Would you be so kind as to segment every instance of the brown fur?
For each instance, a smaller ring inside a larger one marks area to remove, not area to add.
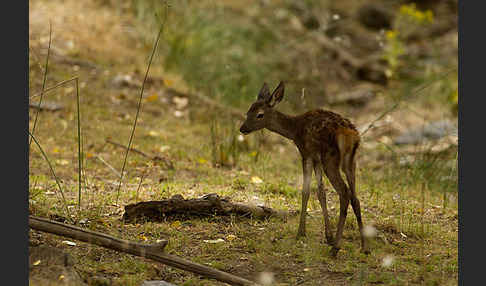
[[[355,185],[356,153],[360,143],[360,135],[356,128],[349,120],[334,112],[320,109],[309,111],[301,115],[291,116],[282,113],[272,108],[283,99],[284,87],[282,81],[270,96],[266,83],[262,88],[255,103],[249,109],[246,120],[239,129],[244,135],[263,128],[277,133],[293,141],[301,154],[304,179],[302,195],[301,215],[297,237],[305,236],[305,227],[306,213],[310,190],[310,183],[313,169],[315,174],[318,185],[317,195],[322,208],[325,225],[325,233],[328,243],[333,244],[332,255],[336,256],[340,246],[343,229],[348,207],[350,202],[356,217],[361,236],[362,252],[369,253],[363,233],[363,227],[360,208],[360,203],[356,195]],[[328,178],[332,185],[339,195],[340,199],[340,215],[335,238],[331,234],[326,198],[326,191],[322,182],[322,175],[323,171]],[[346,174],[347,186],[342,177],[340,171],[341,170]]]

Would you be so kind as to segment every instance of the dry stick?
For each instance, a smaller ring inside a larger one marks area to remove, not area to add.
[[[28,133],[34,141],[35,143],[38,147],[48,164],[51,172],[54,177],[57,184],[62,197],[63,201],[66,211],[66,213],[69,219],[71,219],[71,215],[70,214],[68,206],[67,208],[67,203],[58,178],[55,173],[49,159],[41,146],[38,142],[36,138],[28,131],[27,130]]]
[[[132,147],[130,147],[130,151],[137,153],[145,157],[155,161],[156,160],[163,160],[167,167],[171,169],[175,168],[174,167],[173,164],[169,159],[163,158],[157,155],[150,155],[143,152],[139,150]],[[121,148],[127,149],[127,146],[122,145],[122,144],[115,142],[109,139],[105,139],[105,143],[109,143]]]
[[[51,46],[52,32],[52,26],[51,22],[49,22],[50,26],[49,35],[49,40],[48,49],[47,53],[43,79],[41,95],[39,102],[38,107],[33,125],[32,132],[32,134],[35,134],[35,130],[37,123],[39,114],[44,92],[44,90],[46,82],[48,70],[48,65],[50,53]],[[32,136],[29,142],[29,150],[31,145],[33,137]]]
[[[166,2],[165,16],[164,20],[160,27],[150,58],[144,78],[141,89],[138,103],[137,110],[133,126],[125,156],[122,168],[119,183],[117,190],[116,205],[118,205],[119,196],[125,168],[128,155],[132,142],[136,126],[139,114],[141,107],[142,98],[145,85],[150,68],[154,55],[158,45],[158,43],[167,19],[167,11],[168,7]]]
[[[112,144],[118,147],[124,148],[125,149],[129,149],[129,150],[139,154],[143,156],[144,157],[149,158],[153,158],[153,156],[151,156],[139,150],[132,147],[128,148],[125,146],[119,143],[113,141],[109,139],[106,139],[105,142]]]
[[[117,175],[117,177],[121,177],[121,173],[117,171],[114,167],[109,164],[104,160],[103,159],[100,155],[96,155],[96,158],[99,160],[108,167],[111,171]]]
[[[364,136],[367,131],[373,127],[376,122],[380,120],[387,114],[391,112],[397,108],[401,102],[401,101],[396,102],[391,108],[385,111],[373,121],[368,125],[367,129],[364,130],[361,134],[361,136]],[[418,94],[430,86],[437,81],[444,78],[450,73],[455,70],[455,68],[446,72],[441,76],[435,80],[429,82],[423,85],[413,92],[412,91],[411,95],[415,95]]]
[[[157,244],[142,244],[120,239],[103,233],[91,231],[74,226],[33,216],[29,216],[29,226],[33,229],[67,237],[122,252],[154,260],[173,267],[181,269],[223,282],[229,283],[233,285],[257,285],[255,282],[212,268],[183,259],[179,257],[163,253],[163,250],[168,242],[165,240]]]

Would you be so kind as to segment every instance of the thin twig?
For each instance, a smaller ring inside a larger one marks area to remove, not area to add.
[[[147,169],[149,165],[150,164],[146,164],[146,165],[143,172],[141,177],[139,183],[136,193],[136,197],[135,202],[137,203],[138,201],[139,191],[141,187],[143,180],[146,174]]]
[[[49,38],[48,49],[47,53],[45,66],[43,79],[41,95],[38,106],[38,110],[37,110],[32,130],[32,134],[35,134],[35,131],[38,119],[39,114],[44,92],[48,71],[48,66],[50,53],[52,36],[52,24],[53,23],[49,22],[49,28],[50,26],[49,33]],[[29,142],[29,150],[31,145],[33,137],[32,136]]]
[[[109,168],[117,177],[121,177],[121,173],[117,171],[114,167],[107,163],[100,155],[96,155],[96,158],[99,160]]]
[[[166,1],[165,17],[163,22],[160,27],[153,49],[151,54],[147,68],[142,85],[141,89],[138,103],[137,110],[133,126],[125,156],[121,172],[121,174],[117,190],[116,204],[118,205],[119,196],[120,194],[120,190],[122,182],[127,159],[130,149],[134,135],[140,110],[141,109],[141,105],[143,94],[144,89],[147,78],[154,55],[158,45],[158,43],[167,19],[168,5]]]
[[[65,84],[78,79],[77,75],[76,77],[75,77],[62,81],[55,85],[51,87],[45,89],[41,92],[31,96],[29,97],[32,98],[39,96],[57,88],[58,87]]]
[[[64,206],[65,207],[68,218],[71,219],[71,215],[70,214],[69,209],[67,206],[67,202],[64,195],[60,182],[56,174],[55,173],[50,161],[43,149],[37,140],[34,136],[34,135],[27,131],[30,136],[38,147],[48,164],[51,172],[54,177],[58,187],[63,200]]]
[[[367,129],[364,130],[361,134],[361,136],[364,136],[367,132],[369,130],[373,127],[376,122],[380,120],[387,114],[391,112],[397,108],[401,102],[401,100],[407,96],[405,95],[400,98],[400,100],[387,110],[386,110],[368,125]],[[446,77],[447,75],[456,70],[456,68],[454,68],[444,73],[443,75],[436,79],[426,83],[421,86],[414,91],[408,96],[411,97],[418,94],[430,86],[437,81],[442,79]]]

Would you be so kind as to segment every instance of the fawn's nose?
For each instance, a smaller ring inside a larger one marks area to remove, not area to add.
[[[246,128],[244,124],[240,127],[239,131],[241,132],[241,133],[245,135],[249,133],[249,132]]]

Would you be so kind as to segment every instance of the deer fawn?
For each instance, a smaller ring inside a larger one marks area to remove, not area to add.
[[[331,111],[319,110],[313,110],[297,116],[290,116],[273,109],[284,98],[284,84],[282,80],[271,95],[267,83],[263,84],[256,101],[252,104],[247,113],[247,118],[240,128],[240,132],[246,135],[254,131],[264,128],[277,133],[293,141],[299,150],[302,159],[303,175],[303,184],[300,220],[297,237],[305,236],[305,225],[307,205],[310,194],[310,185],[313,168],[318,185],[317,194],[323,213],[327,243],[332,245],[331,255],[336,256],[340,248],[342,235],[348,207],[350,201],[356,217],[361,237],[361,251],[370,254],[363,232],[363,225],[361,216],[360,203],[356,195],[355,184],[355,172],[356,166],[355,155],[360,142],[360,136],[354,125],[347,119]],[[326,192],[322,180],[323,171],[340,197],[340,214],[335,238],[334,240],[330,229],[330,225],[326,202]],[[340,169],[345,173],[348,183],[347,187],[340,173]]]

